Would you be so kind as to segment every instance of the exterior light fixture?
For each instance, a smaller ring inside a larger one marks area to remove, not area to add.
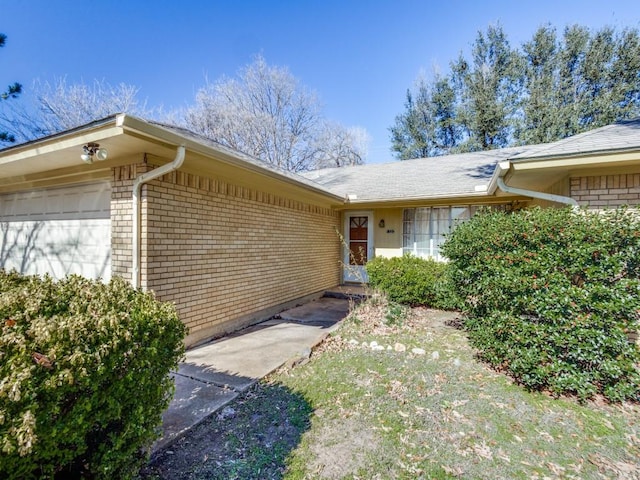
[[[93,163],[93,160],[103,161],[107,159],[108,153],[105,148],[100,148],[99,144],[91,142],[83,146],[83,153],[80,157],[84,162],[89,164]]]
[[[385,226],[385,220],[383,219],[382,218],[379,222],[378,226],[381,228],[384,228]]]

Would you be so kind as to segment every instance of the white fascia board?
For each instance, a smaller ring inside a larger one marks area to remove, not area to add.
[[[498,187],[498,178],[504,177],[511,168],[511,161],[509,160],[498,162],[491,178],[487,188],[487,195],[494,195]]]
[[[522,170],[545,169],[564,168],[587,167],[601,165],[614,165],[618,163],[640,162],[640,151],[636,148],[631,149],[608,150],[558,155],[541,157],[523,158],[512,161],[514,171]]]
[[[347,202],[351,205],[360,205],[384,203],[394,203],[407,201],[407,202],[440,200],[445,201],[448,199],[473,198],[481,198],[491,196],[485,191],[480,192],[476,191],[477,192],[470,192],[453,194],[425,196],[421,195],[397,197],[375,198],[370,198],[358,200],[351,200]]]
[[[245,170],[251,171],[267,177],[275,179],[308,189],[337,201],[344,202],[343,197],[324,188],[305,178],[285,172],[279,172],[262,165],[260,161],[251,157],[224,147],[215,147],[181,135],[160,125],[152,124],[138,118],[126,115],[120,115],[115,123],[126,131],[130,131],[162,141],[167,142],[175,146],[183,145],[190,151],[209,157],[213,157],[218,160]]]
[[[87,132],[78,131],[67,138],[63,136],[59,138],[55,137],[48,137],[40,142],[38,141],[16,146],[5,154],[0,151],[0,165],[11,163],[29,158],[43,155],[85,144],[89,142],[95,142],[118,135],[123,133],[121,128],[115,127]],[[79,150],[78,159],[81,152]]]

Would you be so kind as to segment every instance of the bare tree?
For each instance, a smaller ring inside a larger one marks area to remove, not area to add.
[[[296,78],[285,68],[268,66],[263,57],[258,56],[254,62],[241,70],[237,79],[224,78],[213,84],[207,84],[197,92],[195,105],[185,111],[183,123],[186,127],[226,146],[259,158],[270,164],[289,171],[304,171],[328,165],[338,165],[363,163],[366,150],[363,146],[366,136],[327,121],[322,117],[319,100],[316,95],[300,85]]]
[[[123,112],[141,115],[145,115],[145,106],[137,101],[138,88],[124,83],[113,86],[103,80],[94,80],[92,84],[79,83],[75,84],[67,84],[66,78],[59,78],[52,83],[36,80],[29,92],[25,92],[24,102],[13,102],[2,105],[0,111],[0,130],[6,130],[12,133],[18,141],[26,141],[70,129],[113,114]]]
[[[315,168],[321,168],[351,166],[364,164],[367,155],[370,138],[366,130],[360,127],[354,127],[346,128],[341,125],[333,123],[326,123],[320,136],[317,140],[317,156]]]
[[[17,98],[22,92],[22,85],[16,82],[11,85],[10,84],[5,92],[0,93],[0,101]],[[3,130],[0,126],[0,143],[11,143],[15,141],[15,136],[7,130]],[[0,48],[4,47],[6,40],[7,36],[0,32]]]

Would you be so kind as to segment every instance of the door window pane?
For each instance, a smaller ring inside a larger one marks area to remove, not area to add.
[[[362,265],[366,264],[368,257],[367,253],[368,247],[368,216],[356,216],[350,217],[349,226],[349,251],[350,249],[349,262],[350,265]]]

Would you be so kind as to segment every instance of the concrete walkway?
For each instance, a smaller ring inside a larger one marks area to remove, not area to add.
[[[163,417],[163,436],[152,446],[152,453],[165,448],[188,430],[231,401],[259,380],[283,365],[306,359],[310,356],[312,348],[323,340],[349,312],[349,299],[324,297],[284,312],[277,317],[238,332],[187,351],[185,360],[173,374],[176,386],[176,392],[173,400]]]

